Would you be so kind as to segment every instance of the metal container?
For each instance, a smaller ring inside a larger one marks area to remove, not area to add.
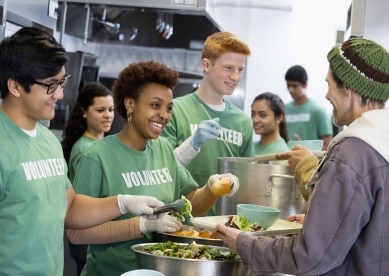
[[[236,215],[236,204],[245,203],[263,205],[280,209],[280,219],[284,219],[288,216],[293,214],[304,213],[306,208],[306,203],[294,178],[290,172],[288,166],[257,163],[254,158],[234,158],[227,157],[223,158],[219,158],[219,174],[230,173],[238,177],[240,183],[240,187],[237,193],[231,197],[220,197],[216,204],[216,215]]]
[[[170,241],[180,243],[184,243],[189,244],[193,242],[194,240],[197,244],[208,245],[226,247],[228,246],[221,240],[219,239],[212,239],[197,237],[192,237],[180,236],[167,233],[157,232],[157,241],[160,242],[165,242]],[[202,228],[191,226],[184,226],[179,230],[182,231],[187,231],[194,230],[199,232],[203,230]]]
[[[248,267],[244,265],[242,261],[238,260],[234,261],[220,261],[206,260],[190,259],[176,258],[164,256],[153,255],[142,251],[143,248],[154,243],[146,243],[142,244],[134,245],[130,247],[135,253],[137,265],[138,269],[151,269],[159,271],[166,276],[175,276],[179,275],[192,276],[213,276],[217,275],[230,276],[243,276],[248,274]],[[224,251],[232,251],[226,247],[209,246],[216,249],[221,249]],[[179,246],[186,246],[188,245],[183,243]]]

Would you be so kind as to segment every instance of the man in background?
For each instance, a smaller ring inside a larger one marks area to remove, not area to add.
[[[208,175],[218,174],[218,157],[254,157],[252,121],[249,116],[228,101],[223,98],[232,94],[240,82],[247,58],[250,54],[250,50],[247,44],[230,32],[218,32],[208,37],[204,45],[202,53],[202,66],[205,74],[197,91],[188,95],[174,99],[174,104],[171,121],[165,128],[162,135],[169,140],[175,150],[175,154],[181,164],[187,167],[196,182],[200,184],[207,183]],[[215,215],[214,207],[206,214]]]
[[[316,140],[320,139],[323,140],[323,150],[326,150],[332,138],[333,133],[331,120],[324,106],[307,97],[306,92],[308,81],[307,71],[301,65],[295,65],[288,69],[285,75],[288,90],[293,100],[293,101],[285,105],[287,128],[290,140]]]

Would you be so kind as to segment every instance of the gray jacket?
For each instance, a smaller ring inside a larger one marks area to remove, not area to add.
[[[280,272],[297,275],[388,275],[389,271],[389,120],[389,109],[367,111],[346,129],[337,135],[330,144],[329,149],[324,161],[320,163],[318,169],[310,181],[310,185],[314,185],[314,189],[309,200],[304,225],[299,234],[291,237],[271,238],[259,238],[244,234],[239,234],[237,242],[237,251],[252,271],[264,273]]]

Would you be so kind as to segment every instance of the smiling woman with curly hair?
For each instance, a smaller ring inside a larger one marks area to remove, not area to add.
[[[230,178],[230,188],[223,195],[234,194],[239,186],[238,179],[232,175],[214,175],[210,177],[206,185],[200,189],[190,174],[176,159],[171,144],[160,135],[164,128],[170,121],[173,108],[173,90],[179,80],[177,72],[160,63],[151,61],[132,63],[121,71],[113,87],[115,107],[119,115],[125,119],[126,123],[120,133],[108,136],[93,144],[81,157],[73,184],[77,193],[98,197],[105,197],[115,194],[147,195],[155,197],[167,204],[184,196],[192,203],[192,214],[197,216],[204,215],[215,203],[219,195],[214,195],[211,188],[220,177],[226,176]],[[142,217],[127,214],[110,223],[87,230],[68,230],[68,236],[71,242],[89,243],[89,247],[86,266],[84,267],[82,275],[120,275],[127,271],[136,269],[135,253],[130,249],[133,244],[156,242],[156,238],[153,232],[174,232],[182,227],[182,223],[176,218],[165,213],[156,220],[149,220]]]

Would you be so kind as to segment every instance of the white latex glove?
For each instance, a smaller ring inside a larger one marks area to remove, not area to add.
[[[171,216],[166,213],[165,212],[163,217],[157,220],[147,220],[142,217],[140,217],[140,231],[143,235],[144,234],[152,232],[167,232],[172,233],[176,231],[181,229],[182,225],[183,224],[179,221],[178,221],[176,217]]]
[[[193,147],[197,150],[208,140],[212,139],[217,140],[220,136],[218,129],[220,129],[219,120],[219,118],[216,118],[212,120],[207,120],[201,121],[192,137],[191,137],[190,141]]]
[[[231,188],[229,193],[228,194],[229,197],[233,196],[238,190],[240,186],[239,179],[234,175],[230,173],[226,173],[228,174],[217,174],[210,176],[208,181],[207,183],[210,189],[212,190],[212,185],[214,185],[214,183],[224,177],[226,177],[230,178],[231,182]]]
[[[120,194],[117,196],[118,200],[118,205],[119,209],[122,214],[131,213],[135,215],[145,215],[147,219],[158,219],[161,215],[153,215],[153,208],[165,205],[164,203],[158,200],[154,197],[147,196],[125,195]]]

